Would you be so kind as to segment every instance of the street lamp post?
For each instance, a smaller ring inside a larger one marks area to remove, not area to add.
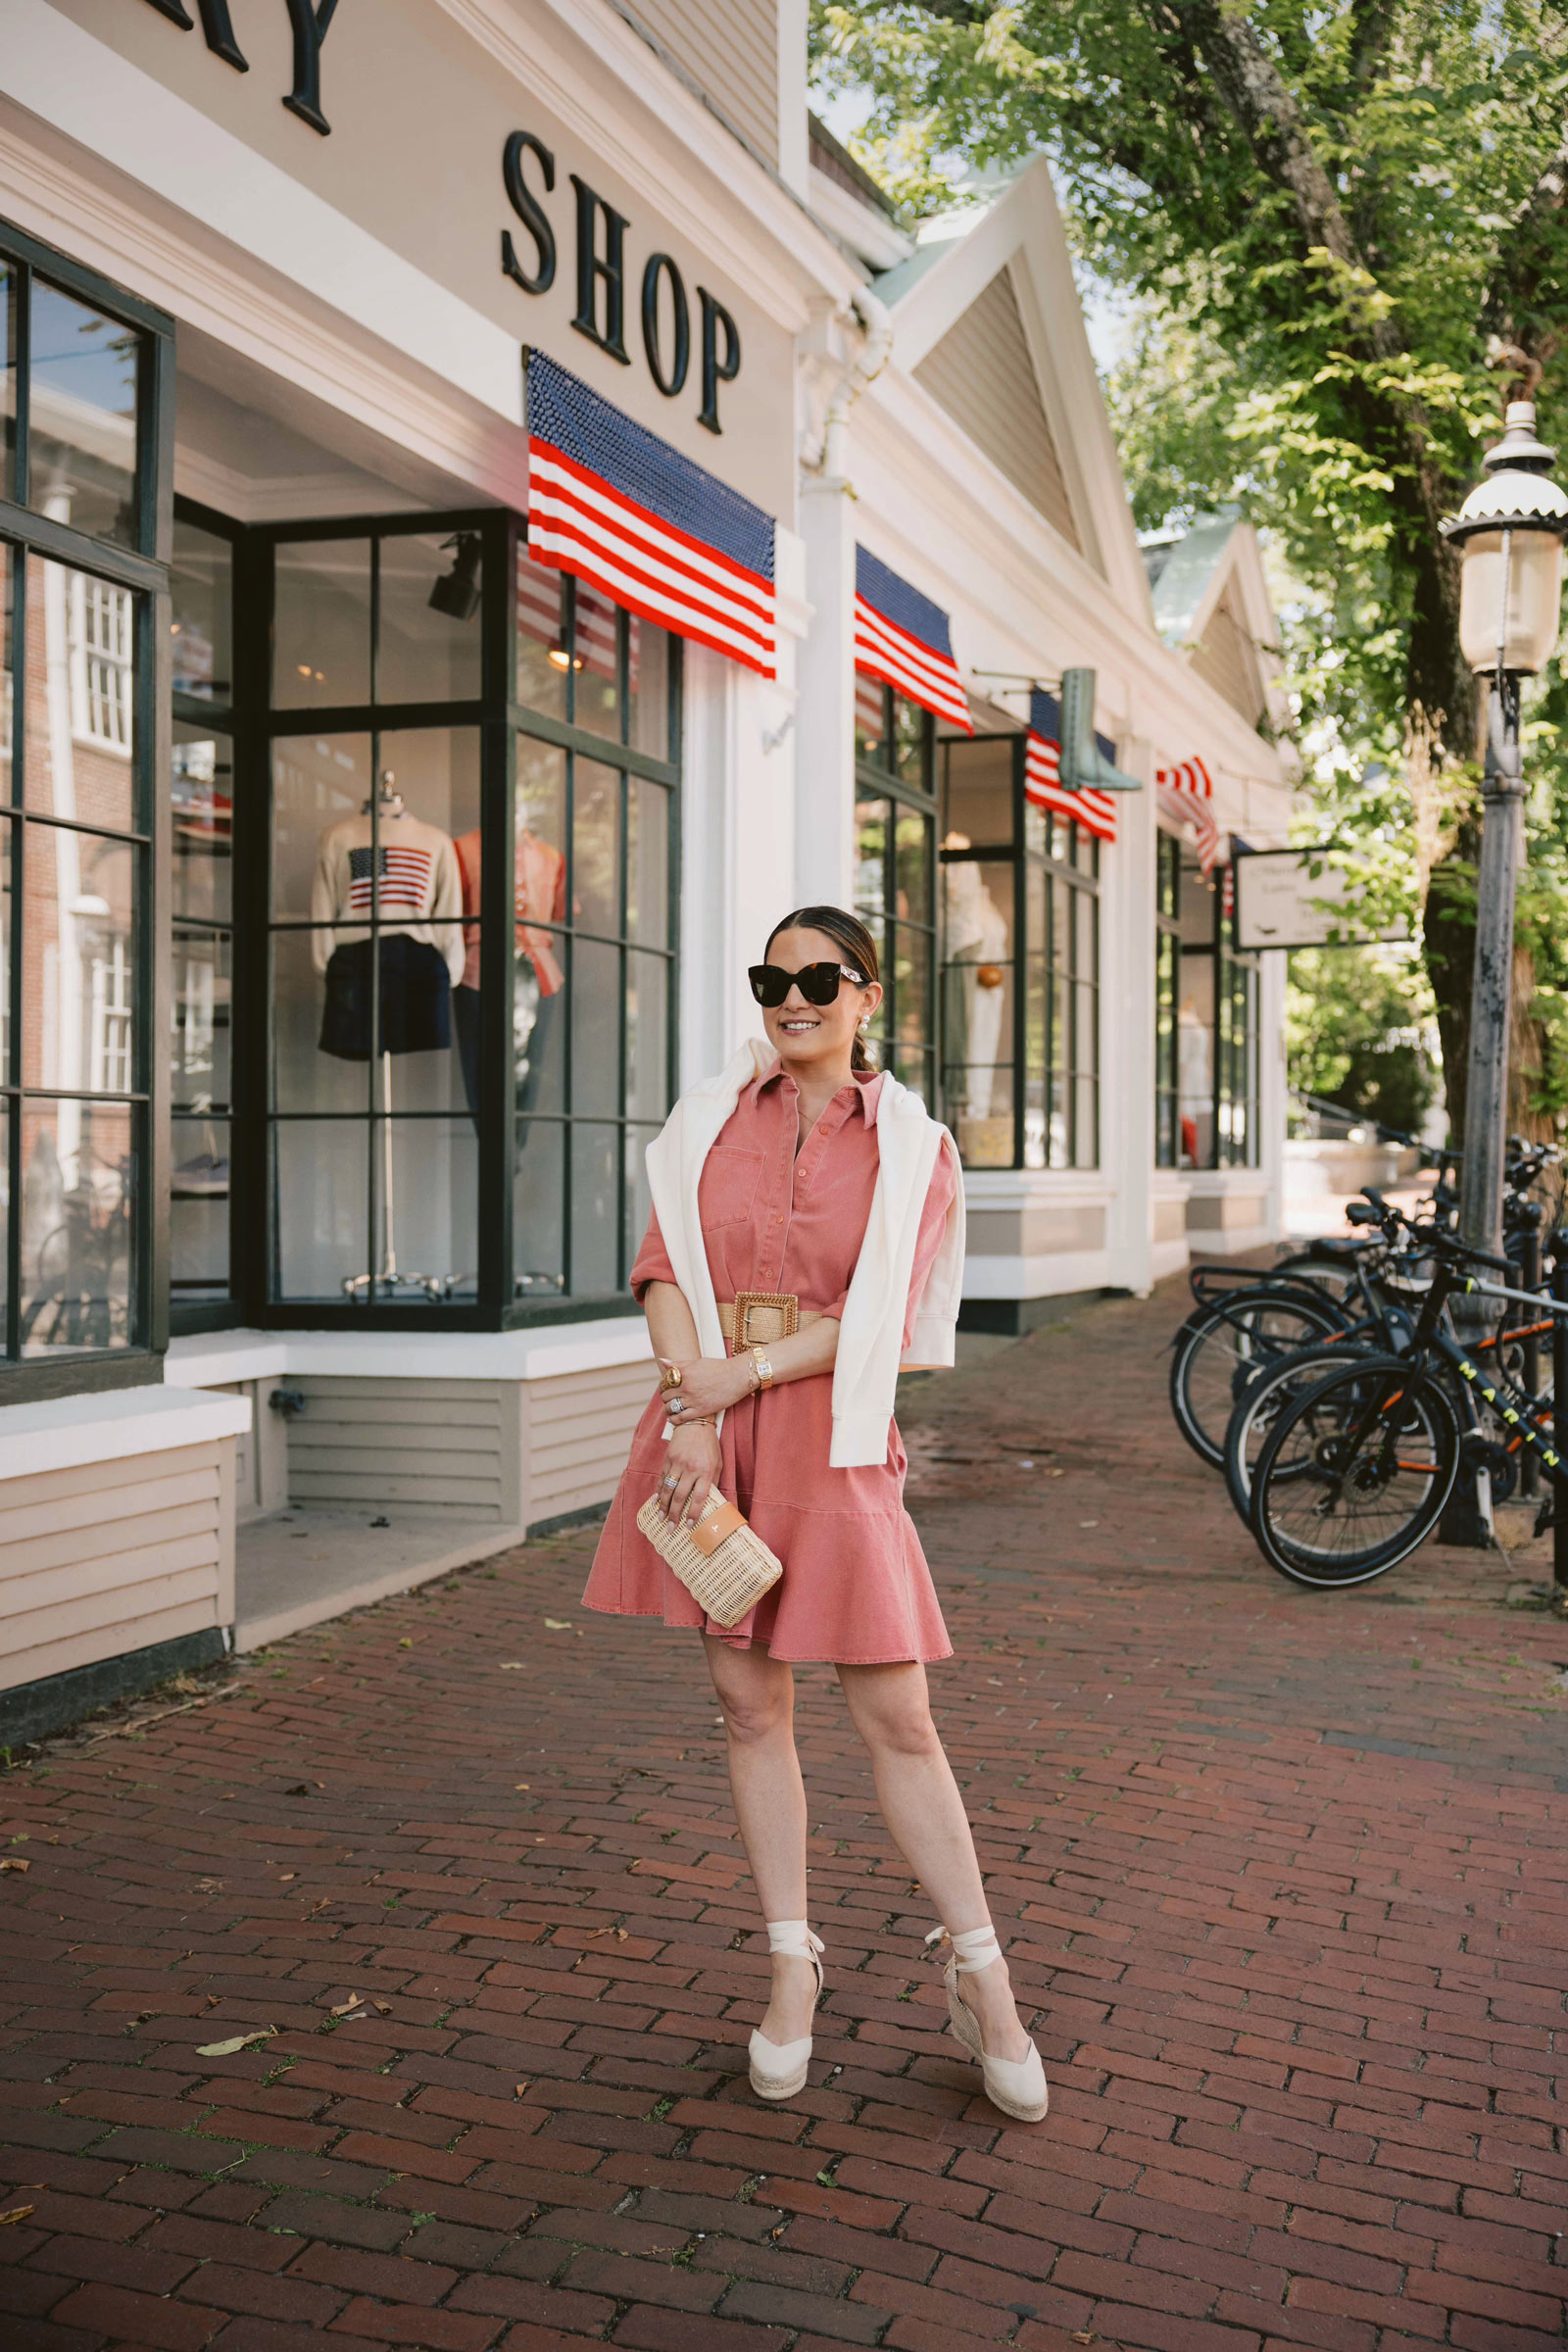
[[[1442,527],[1462,552],[1459,642],[1472,671],[1490,679],[1461,1193],[1461,1233],[1472,1247],[1496,1252],[1500,1244],[1515,893],[1522,847],[1521,678],[1537,673],[1550,657],[1558,636],[1568,496],[1548,474],[1556,452],[1538,441],[1534,400],[1521,398],[1506,405],[1503,439],[1483,458],[1488,477],[1469,494],[1458,515]]]

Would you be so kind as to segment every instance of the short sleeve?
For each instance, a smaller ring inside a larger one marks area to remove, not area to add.
[[[641,1303],[648,1286],[656,1281],[675,1285],[676,1278],[668,1256],[656,1210],[651,1209],[649,1223],[630,1273],[629,1286],[635,1298]]]

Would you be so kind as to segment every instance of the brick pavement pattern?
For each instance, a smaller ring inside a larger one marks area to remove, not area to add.
[[[959,1652],[933,1676],[941,1722],[974,1811],[994,1903],[1054,2086],[1045,2127],[1005,2127],[942,2029],[940,1983],[919,1952],[930,1909],[889,1849],[832,1675],[802,1673],[801,1739],[813,1804],[813,1919],[828,1940],[828,1987],[808,2091],[782,2111],[752,2099],[743,2053],[766,1977],[755,1906],[727,1808],[718,1723],[695,1643],[577,1610],[587,1537],[539,1544],[252,1658],[182,1712],[84,1730],[10,1773],[0,1793],[3,1934],[0,2336],[8,2352],[282,2352],[317,2341],[511,2352],[598,2341],[652,2352],[1131,2348],[1152,2352],[1382,2352],[1400,2344],[1503,2352],[1562,2343],[1564,2179],[1553,2057],[1563,2031],[1565,1628],[1501,1609],[1504,1567],[1431,1547],[1381,1586],[1336,1597],[1294,1592],[1267,1572],[1168,1420],[1161,1348],[1181,1309],[1169,1288],[1152,1301],[1102,1304],[914,1396],[912,1491]],[[265,2029],[269,2038],[220,2057],[200,2046]]]

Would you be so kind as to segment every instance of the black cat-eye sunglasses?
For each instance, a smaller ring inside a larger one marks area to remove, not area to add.
[[[771,963],[762,963],[749,967],[749,980],[755,1000],[765,1008],[777,1008],[785,1003],[792,987],[797,987],[806,1003],[819,1006],[830,1004],[838,996],[841,979],[846,979],[858,987],[866,985],[863,976],[858,969],[832,961],[813,962],[793,972]]]

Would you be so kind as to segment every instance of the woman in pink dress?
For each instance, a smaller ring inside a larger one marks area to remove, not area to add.
[[[1038,2051],[1020,2024],[988,1909],[963,1802],[930,1716],[925,1666],[952,1653],[931,1575],[902,1498],[906,1461],[896,1424],[873,1416],[873,1444],[835,1442],[837,1419],[862,1401],[833,1377],[852,1285],[896,1133],[937,1148],[913,1247],[904,1316],[905,1347],[948,1227],[958,1180],[952,1145],[894,1080],[869,1066],[861,1039],[881,997],[875,942],[853,914],[808,906],[778,925],[751,978],[774,1058],[762,1054],[701,1161],[693,1214],[729,1351],[702,1354],[694,1302],[681,1291],[656,1208],[631,1274],[665,1383],[643,1414],[588,1577],[584,1604],[607,1613],[651,1617],[699,1633],[723,1715],[737,1822],[769,1931],[772,1998],[751,2045],[751,2083],[763,2097],[789,2097],[806,2082],[822,1945],[807,1925],[807,1805],[793,1733],[793,1663],[831,1661],[871,1762],[879,1803],[893,1838],[939,1911],[947,1936],[950,2019],[957,2038],[983,2068],[988,2095],[1017,2120],[1039,2120],[1048,2095]],[[738,1506],[783,1565],[782,1578],[748,1616],[726,1630],[705,1615],[635,1524],[651,1494],[673,1521],[696,1513],[711,1485]],[[745,1305],[746,1293],[793,1298],[800,1326],[787,1337],[770,1336],[790,1315]],[[695,1095],[670,1114],[672,1135]]]

